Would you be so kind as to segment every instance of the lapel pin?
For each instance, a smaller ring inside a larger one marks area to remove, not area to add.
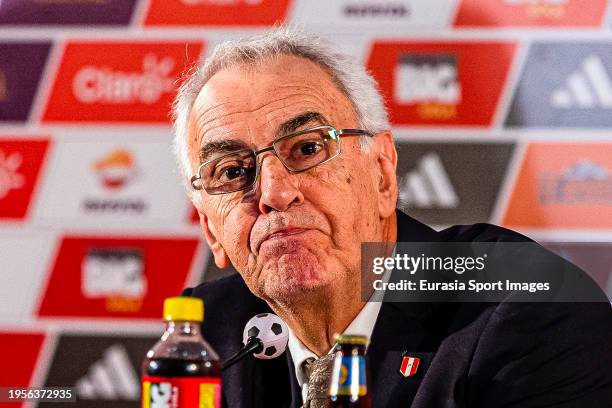
[[[403,356],[402,361],[400,368],[400,373],[405,377],[409,377],[415,375],[419,366],[420,358],[416,357],[407,356]]]

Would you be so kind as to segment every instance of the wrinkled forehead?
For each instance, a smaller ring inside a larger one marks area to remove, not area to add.
[[[307,59],[293,56],[282,56],[265,63],[261,63],[254,66],[238,66],[222,70],[213,75],[199,93],[190,114],[190,143],[192,154],[207,143],[229,140],[239,140],[247,147],[255,148],[262,144],[265,144],[291,130],[297,126],[287,126],[287,122],[299,123],[301,127],[310,124],[328,124],[339,127],[346,123],[355,122],[355,115],[350,102],[334,82],[330,74],[317,64]],[[311,120],[304,121],[303,115],[308,116]]]

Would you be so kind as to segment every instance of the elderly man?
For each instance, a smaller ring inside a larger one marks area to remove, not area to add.
[[[396,172],[397,156],[384,105],[375,83],[362,66],[311,37],[286,29],[276,29],[258,37],[220,44],[203,67],[193,73],[182,86],[175,102],[176,149],[186,180],[190,180],[191,198],[198,211],[203,234],[220,269],[232,265],[241,274],[186,290],[183,294],[202,297],[206,305],[205,335],[223,359],[239,350],[244,323],[255,314],[272,310],[290,327],[289,353],[274,360],[264,361],[249,358],[225,371],[223,377],[223,402],[227,407],[327,407],[324,392],[314,390],[304,367],[323,360],[333,346],[335,332],[369,335],[370,384],[374,407],[439,406],[607,406],[612,400],[611,314],[608,303],[560,306],[519,304],[449,304],[364,302],[360,294],[361,242],[522,241],[527,239],[508,230],[485,224],[455,227],[438,232],[396,210],[397,188]],[[407,378],[398,372],[404,351],[421,359],[419,373]]]

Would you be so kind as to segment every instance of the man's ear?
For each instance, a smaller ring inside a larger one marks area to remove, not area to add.
[[[212,224],[206,215],[198,209],[197,209],[200,219],[200,223],[205,239],[211,250],[213,254],[216,266],[222,269],[227,268],[230,264],[230,260],[221,244],[217,238],[217,234]]]
[[[381,218],[386,218],[392,215],[396,210],[398,190],[396,173],[397,163],[397,153],[391,132],[387,131],[377,134],[376,139],[377,158],[380,172],[379,176],[378,191],[378,203],[379,213]]]

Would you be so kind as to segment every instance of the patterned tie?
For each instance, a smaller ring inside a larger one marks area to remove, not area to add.
[[[315,360],[307,360],[304,364],[304,369],[305,377],[308,378],[307,395],[302,408],[327,408],[331,406],[328,394],[331,378],[334,358],[335,354],[329,354]]]

